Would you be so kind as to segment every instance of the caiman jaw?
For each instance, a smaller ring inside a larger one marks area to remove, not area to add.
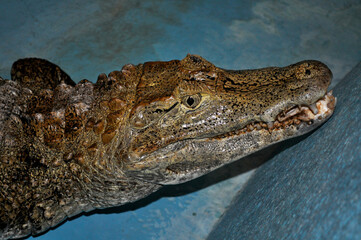
[[[225,149],[229,142],[233,142],[235,147],[238,143],[241,149],[238,157],[252,152],[252,149],[260,147],[256,140],[252,141],[247,140],[251,135],[255,139],[265,138],[263,140],[270,145],[282,141],[285,136],[294,137],[313,130],[318,126],[326,121],[333,113],[337,99],[332,94],[332,90],[314,103],[308,106],[294,106],[278,114],[275,121],[266,123],[267,122],[253,122],[240,129],[205,139],[199,139],[194,141],[192,145],[202,145],[202,141],[207,144],[223,146]],[[173,181],[168,180],[168,184],[180,182],[189,174],[195,176],[200,175],[204,173],[204,169],[200,168],[196,171],[195,169],[189,170],[178,164],[172,164],[165,169],[167,173]],[[241,141],[248,142],[249,147],[245,147],[239,144]],[[231,162],[237,158],[230,156],[227,162]],[[210,165],[208,170],[214,169],[214,166]],[[207,159],[210,159],[214,156],[210,155]]]
[[[269,122],[253,122],[248,124],[243,128],[213,137],[210,139],[220,139],[230,137],[236,135],[242,134],[263,129],[267,130],[271,133],[272,131],[276,131],[290,127],[291,125],[295,126],[299,125],[303,122],[309,125],[313,124],[315,120],[324,120],[331,116],[334,110],[336,103],[337,99],[332,95],[332,89],[323,97],[314,103],[310,105],[294,106],[285,110],[278,114],[275,121]]]

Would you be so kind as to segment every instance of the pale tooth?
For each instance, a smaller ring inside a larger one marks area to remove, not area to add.
[[[295,107],[289,110],[288,111],[278,115],[277,118],[279,122],[282,122],[291,117],[297,114],[301,111],[301,108],[298,106]]]
[[[309,107],[315,115],[316,114],[318,113],[318,109],[315,103],[309,106]]]
[[[295,108],[293,108],[286,113],[285,116],[287,118],[295,115],[300,112],[299,108],[297,107]]]

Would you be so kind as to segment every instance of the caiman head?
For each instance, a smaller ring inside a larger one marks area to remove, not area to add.
[[[317,61],[304,61],[283,68],[272,67],[255,70],[245,70],[237,71],[220,69],[202,58],[194,55],[188,55],[184,60],[165,62],[148,62],[143,65],[142,74],[136,90],[136,98],[134,107],[130,113],[129,126],[128,158],[124,166],[125,174],[145,181],[163,184],[179,183],[190,180],[277,142],[304,134],[314,129],[330,117],[335,105],[335,99],[327,89],[333,75],[326,65]]]

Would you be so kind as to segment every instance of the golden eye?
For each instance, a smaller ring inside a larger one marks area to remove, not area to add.
[[[193,94],[195,95],[191,95],[183,97],[182,102],[186,107],[194,109],[195,108],[200,104],[201,100],[201,94]]]

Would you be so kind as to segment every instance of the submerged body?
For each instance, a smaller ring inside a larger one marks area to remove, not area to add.
[[[198,56],[189,55],[181,61],[152,62],[136,65],[125,65],[121,71],[114,71],[108,75],[100,74],[95,84],[85,80],[75,84],[68,75],[55,65],[43,59],[23,59],[14,63],[12,70],[12,80],[0,80],[0,239],[20,237],[43,232],[67,218],[83,211],[120,205],[140,199],[157,190],[163,185],[185,182],[275,143],[313,130],[331,116],[335,105],[335,98],[326,90],[333,76],[327,66],[317,61],[305,61],[282,68],[273,67],[255,70],[232,71],[219,68]]]

